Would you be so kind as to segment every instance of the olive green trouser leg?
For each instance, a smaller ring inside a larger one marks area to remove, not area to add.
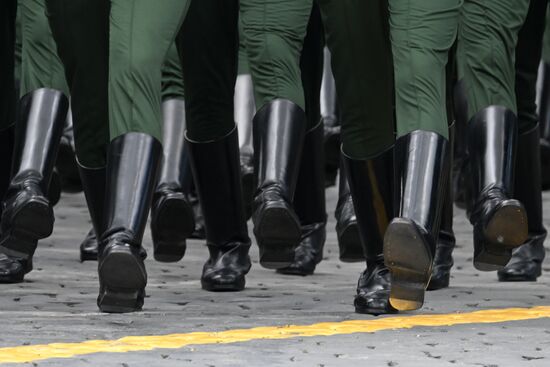
[[[325,28],[326,40],[332,56],[332,68],[336,84],[336,90],[339,97],[339,110],[341,114],[342,143],[345,154],[355,159],[366,159],[377,155],[392,145],[394,140],[392,57],[387,31],[387,1],[341,0],[318,0]]]
[[[448,130],[446,106],[446,67],[449,57],[449,52],[456,38],[459,16],[459,10],[463,0],[426,0],[413,2],[409,0],[389,0],[391,41],[394,58],[394,63],[396,103],[397,137],[402,136],[416,130],[431,131],[448,138]]]
[[[89,168],[105,167],[106,163],[106,151],[109,141],[108,92],[109,9],[110,5],[110,0],[46,0],[46,6],[52,32],[57,45],[57,52],[64,66],[66,77],[70,90],[74,129],[76,154],[80,164]]]
[[[110,140],[129,132],[139,132],[148,134],[162,141],[161,126],[162,121],[161,100],[162,67],[169,49],[174,40],[189,6],[189,0],[164,0],[160,1],[140,0],[111,0],[109,59],[109,85],[108,83]]]
[[[173,43],[168,52],[162,70],[162,99],[163,101],[171,99],[184,99],[184,91],[183,74],[181,68],[181,63],[176,44]]]
[[[68,87],[66,82],[62,64],[56,52],[55,43],[48,22],[45,12],[45,0],[19,0],[19,8],[21,27],[21,39],[22,43],[21,58],[20,95],[23,96],[28,93],[40,88],[51,88],[62,92],[68,96]]]
[[[225,136],[234,129],[234,88],[237,75],[237,60],[239,43],[238,26],[238,13],[239,5],[237,0],[193,0],[191,4],[186,18],[177,39],[178,48],[181,55],[185,87],[187,138],[197,142],[204,142],[217,140]]]
[[[238,75],[250,74],[250,68],[248,60],[248,55],[246,50],[244,34],[243,27],[241,18],[239,20],[239,40],[238,63]]]
[[[305,110],[305,104],[300,69],[300,57],[312,8],[313,0],[240,0],[240,11],[246,47],[249,59],[251,73],[253,78],[257,110],[261,109],[263,105],[277,99],[288,99]]]
[[[519,32],[526,18],[530,0],[465,0],[460,15],[459,46],[459,57],[460,69],[463,74],[468,102],[468,115],[469,119],[480,110],[492,105],[503,106],[517,113],[515,90],[515,51]]]

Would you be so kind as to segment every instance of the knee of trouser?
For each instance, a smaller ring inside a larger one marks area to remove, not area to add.
[[[117,82],[128,83],[135,83],[140,85],[140,87],[145,87],[152,83],[156,84],[154,88],[160,88],[163,62],[163,58],[151,50],[145,50],[145,46],[141,50],[134,52],[130,55],[124,50],[117,51],[111,49],[110,64],[110,79]],[[132,86],[124,86],[128,88]]]

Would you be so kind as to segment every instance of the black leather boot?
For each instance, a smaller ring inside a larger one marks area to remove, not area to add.
[[[254,231],[260,251],[260,264],[266,268],[276,269],[289,266],[294,260],[295,249],[299,245],[301,236],[301,228],[299,220],[292,206],[300,162],[305,131],[306,117],[304,111],[295,104],[287,100],[277,99],[265,105],[259,110],[254,119],[254,133],[255,171],[257,176],[258,188],[254,196],[252,218],[254,225]]]
[[[78,167],[89,211],[93,226],[80,246],[80,258],[81,262],[88,261],[96,261],[98,258],[98,241],[96,233],[103,233],[105,226],[104,213],[105,215],[105,200],[106,178],[106,167],[92,168],[87,168],[78,164]]]
[[[251,268],[251,262],[248,254],[251,243],[248,234],[244,209],[240,176],[238,137],[237,129],[235,127],[228,135],[216,141],[201,143],[188,140],[192,168],[204,216],[207,245],[210,255],[208,261],[204,264],[201,280],[202,288],[209,291],[239,291],[245,288],[245,276]]]
[[[102,312],[119,313],[138,311],[143,307],[147,277],[142,251],[142,240],[160,165],[162,150],[162,144],[151,136],[143,133],[131,132],[121,135],[110,142],[108,155],[105,212],[105,230],[100,239],[98,268],[100,288],[97,304]]]
[[[324,181],[323,140],[323,125],[321,122],[305,134],[304,146],[294,201],[294,207],[301,222],[302,234],[299,245],[296,249],[294,261],[290,266],[276,270],[280,273],[305,276],[313,274],[317,265],[322,261],[324,244],[326,239],[326,206]]]
[[[523,206],[518,200],[513,199],[514,167],[517,136],[517,119],[513,112],[501,106],[490,106],[476,113],[470,122],[468,140],[472,186],[472,208],[469,214],[470,221],[474,226],[474,265],[478,270],[487,271],[498,270],[504,267],[510,259],[513,248],[520,246],[527,240],[528,230],[527,215]]]
[[[419,309],[424,301],[424,295],[432,273],[432,262],[435,250],[441,215],[441,209],[444,198],[443,194],[447,183],[449,169],[447,155],[450,149],[447,139],[434,132],[417,130],[397,138],[395,151],[396,195],[400,199],[398,217],[391,221],[384,238],[384,261],[391,271],[392,285],[390,300],[392,307],[402,311]]]
[[[527,213],[529,234],[526,242],[512,251],[512,258],[504,268],[498,271],[498,281],[535,281],[542,273],[542,263],[545,257],[544,243],[547,233],[543,223],[542,210],[541,183],[539,143],[539,127],[535,126],[531,131],[519,135],[517,152],[515,177],[514,198],[523,203]]]
[[[357,221],[360,232],[363,251],[366,256],[367,269],[360,276],[357,287],[357,293],[354,303],[356,312],[376,315],[396,312],[389,302],[391,283],[390,273],[384,262],[383,248],[384,234],[390,221],[393,217],[394,210],[393,197],[393,149],[388,149],[377,156],[366,160],[355,160],[344,155],[344,164],[349,180],[350,189],[354,199]]]
[[[543,61],[542,65],[540,99],[539,115],[540,121],[540,145],[541,177],[543,191],[550,189],[550,64]]]
[[[453,156],[451,170],[452,168],[452,181],[451,186],[453,199],[456,205],[462,209],[466,209],[469,197],[468,186],[468,163],[467,144],[468,122],[468,105],[464,83],[461,79],[456,84],[454,88],[453,99],[455,121],[454,126],[454,139],[452,151]]]
[[[188,201],[192,208],[194,213],[195,227],[190,237],[192,239],[198,239],[202,240],[206,239],[206,235],[204,219],[200,202],[195,189],[193,187],[193,191],[187,194]]]
[[[336,224],[336,231],[339,249],[339,260],[345,262],[360,262],[365,261],[365,256],[361,242],[357,220],[350,190],[348,183],[345,164],[340,164],[339,196],[335,212]]]
[[[176,262],[182,259],[186,250],[186,239],[190,237],[195,227],[194,215],[193,210],[184,193],[184,182],[189,171],[185,166],[189,166],[188,150],[185,145],[185,101],[176,99],[171,99],[163,102],[163,141],[164,157],[160,172],[160,176],[154,196],[151,211],[151,231],[154,248],[154,259],[161,262]]]
[[[453,197],[452,186],[453,170],[450,168],[449,173],[448,183],[445,189],[443,200],[444,200],[441,217],[441,223],[438,236],[433,263],[432,275],[428,285],[427,290],[437,290],[449,287],[451,269],[454,264],[452,253],[455,247],[456,241],[453,229]],[[454,122],[449,128],[449,134],[450,148],[447,157],[449,167],[453,167],[452,164],[454,156],[455,130]]]
[[[241,175],[243,194],[247,219],[250,218],[252,209],[252,202],[254,194],[255,185],[254,180],[254,163],[252,122],[256,111],[251,74],[246,74],[238,75],[235,86],[234,102],[235,110],[235,120],[237,123],[239,140]]]
[[[0,243],[0,283],[21,282],[25,274],[32,270],[32,259],[38,240],[48,237],[52,232],[55,218],[52,207],[47,197],[68,105],[68,99],[59,91],[43,88],[29,93],[21,99],[15,135],[15,146],[13,155],[12,178],[3,203]]]

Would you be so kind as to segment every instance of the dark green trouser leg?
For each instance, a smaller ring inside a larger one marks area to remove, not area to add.
[[[0,88],[0,131],[12,125],[14,120],[15,93],[14,70],[14,53],[15,31],[15,21],[17,4],[16,0],[4,0],[0,2],[0,84],[3,88]]]
[[[182,65],[184,78],[187,115],[187,136],[190,140],[201,142],[216,140],[226,136],[235,127],[233,99],[235,80],[237,75],[238,29],[238,2],[234,0],[200,0],[191,2],[188,15],[179,33],[177,43],[182,59]]]
[[[387,36],[387,1],[341,0],[318,0],[322,15],[326,33],[326,40],[332,56],[332,64],[342,121],[342,135],[343,151],[350,157],[357,159],[369,158],[385,150],[394,143],[394,123],[392,103],[393,97],[392,58]]]
[[[47,11],[53,35],[57,45],[57,51],[64,65],[66,78],[70,88],[71,104],[75,134],[75,142],[76,154],[81,165],[91,168],[102,167],[106,166],[106,149],[109,142],[108,89],[109,12],[110,4],[109,0],[46,0]]]
[[[184,99],[184,91],[183,74],[181,68],[181,63],[175,42],[170,48],[166,57],[162,70],[162,99],[163,101],[171,99]]]
[[[391,37],[394,60],[396,101],[397,137],[402,136],[416,130],[432,131],[444,137],[448,138],[448,129],[446,107],[446,78],[445,67],[448,61],[450,50],[456,38],[461,0],[428,0],[413,2],[406,0],[389,0]]]
[[[45,87],[61,91],[68,96],[68,87],[66,82],[62,64],[55,50],[55,45],[45,12],[45,0],[19,0],[19,8],[22,34],[21,32],[22,43],[20,91],[21,97],[34,90]]]
[[[161,93],[162,67],[166,56],[176,36],[189,4],[188,0],[164,0],[160,2],[152,2],[148,0],[111,0],[109,59],[109,85],[108,83],[110,134],[111,140],[127,132],[138,132],[145,133],[161,140]]]
[[[246,47],[249,59],[251,72],[253,76],[257,110],[267,103],[279,98],[289,100],[305,110],[305,105],[299,64],[300,56],[312,7],[313,0],[241,0],[240,8]]]
[[[515,70],[514,66],[515,52],[519,32],[526,17],[530,0],[465,0],[460,14],[459,49],[458,59],[460,64],[460,69],[464,77],[467,98],[469,107],[468,120],[475,114],[482,109],[493,105],[502,106],[517,114],[517,108],[514,88],[515,82]]]

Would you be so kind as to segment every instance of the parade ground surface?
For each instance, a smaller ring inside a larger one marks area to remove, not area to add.
[[[247,279],[247,290],[239,293],[209,293],[200,289],[200,273],[208,252],[202,241],[189,241],[186,257],[177,264],[164,264],[153,261],[149,229],[144,242],[150,256],[146,261],[149,277],[144,312],[122,315],[99,314],[95,303],[98,290],[96,262],[78,263],[78,245],[90,227],[82,194],[65,194],[55,209],[57,218],[53,237],[40,242],[35,258],[35,269],[22,284],[0,285],[0,366],[13,366],[260,366],[550,366],[550,261],[545,262],[545,272],[537,283],[498,283],[496,273],[476,272],[472,265],[471,227],[460,209],[455,211],[455,228],[458,243],[450,289],[428,293],[424,309],[420,311],[381,317],[355,314],[352,306],[356,282],[364,265],[339,262],[333,214],[337,191],[330,188],[327,192],[328,233],[324,259],[313,277],[297,277],[280,275],[259,266],[256,246],[252,249],[253,267]],[[550,194],[545,194],[546,217],[550,219]]]

